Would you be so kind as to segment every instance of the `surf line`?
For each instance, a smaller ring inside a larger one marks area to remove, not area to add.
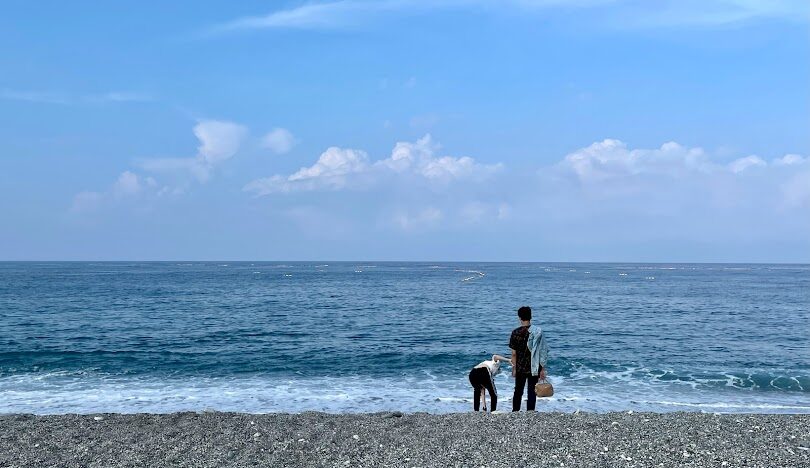
[[[485,273],[480,271],[472,270],[454,270],[457,272],[472,273],[476,274],[475,275],[464,278],[460,281],[464,282],[472,280],[481,278],[485,276]]]

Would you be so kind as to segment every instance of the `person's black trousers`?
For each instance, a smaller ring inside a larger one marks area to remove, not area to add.
[[[515,412],[520,411],[524,391],[524,387],[528,382],[527,411],[535,411],[536,399],[535,386],[539,380],[539,376],[533,376],[529,373],[525,374],[516,374],[515,379],[515,386],[512,404],[512,411]]]
[[[469,374],[469,379],[474,391],[474,399],[473,404],[475,412],[480,410],[480,404],[481,392],[485,389],[489,392],[491,400],[491,411],[496,411],[497,407],[497,392],[488,369],[484,367],[472,369]]]

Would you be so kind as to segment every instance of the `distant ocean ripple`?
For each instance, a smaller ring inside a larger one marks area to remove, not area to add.
[[[354,412],[388,410],[444,412],[469,411],[471,395],[466,376],[470,367],[493,353],[508,354],[508,335],[516,325],[515,309],[521,304],[531,305],[548,338],[552,358],[549,368],[557,392],[540,409],[566,411],[688,411],[810,413],[810,265],[459,263],[289,263],[255,262],[22,263],[0,262],[0,413],[164,412],[208,409],[251,412],[306,411]],[[508,402],[513,385],[507,371],[496,379],[500,397]]]

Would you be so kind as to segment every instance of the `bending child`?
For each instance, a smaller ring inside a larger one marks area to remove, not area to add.
[[[489,392],[491,400],[491,410],[496,412],[497,406],[497,392],[494,381],[494,377],[500,372],[500,362],[510,362],[510,359],[496,354],[491,359],[481,362],[472,369],[469,374],[469,379],[474,391],[474,395],[473,406],[475,411],[479,411],[482,402],[483,404],[483,410],[486,411],[486,392]]]

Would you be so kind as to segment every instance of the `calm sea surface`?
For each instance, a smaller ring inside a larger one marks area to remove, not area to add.
[[[384,410],[446,412],[470,410],[472,394],[466,375],[472,366],[494,353],[508,354],[508,336],[517,323],[516,307],[529,304],[546,334],[551,353],[549,371],[557,393],[538,407],[542,410],[622,410],[810,413],[810,265],[423,263],[256,263],[245,262],[163,263],[6,263],[0,263],[0,413],[131,412],[165,412],[207,409],[254,412],[303,411],[358,412]],[[513,384],[507,368],[496,380],[503,407],[508,408]]]

